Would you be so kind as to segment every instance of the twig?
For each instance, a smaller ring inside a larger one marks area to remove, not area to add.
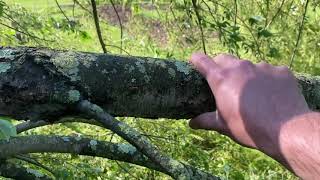
[[[105,44],[102,37],[101,32],[99,21],[99,17],[98,16],[96,4],[95,0],[91,0],[92,11],[95,24],[96,30],[100,44],[102,49],[104,53],[108,53],[107,52],[105,45]]]
[[[237,0],[234,0],[234,4],[235,8],[234,6],[235,11],[234,18],[234,26],[238,25],[237,24],[237,17],[238,13]]]
[[[16,130],[18,134],[25,131],[35,128],[44,126],[49,125],[57,124],[59,123],[76,122],[85,123],[98,126],[103,127],[103,125],[94,120],[80,118],[78,117],[66,117],[68,118],[63,118],[60,120],[52,122],[47,121],[43,120],[31,121],[29,120],[16,125]]]
[[[234,0],[234,4],[235,8],[234,6],[235,11],[234,18],[234,27],[238,26],[237,25],[237,21],[238,11],[237,0]],[[240,59],[240,56],[238,52],[238,48],[239,47],[235,46],[235,52],[238,58],[239,57]]]
[[[121,165],[118,161],[115,161],[118,167],[120,167],[120,169],[121,169],[125,172],[130,175],[130,179],[134,179],[133,178],[138,180],[141,178],[139,178],[133,174],[127,169]]]
[[[197,18],[198,24],[201,34],[201,38],[203,50],[205,54],[207,54],[206,49],[205,41],[202,25],[202,20],[198,10],[197,1],[198,0],[192,0],[192,4]]]
[[[15,155],[14,157],[17,159],[24,161],[29,163],[40,167],[45,170],[49,172],[54,176],[55,176],[55,173],[49,168],[45,166],[36,160],[26,156],[22,155]]]
[[[55,0],[55,2],[58,7],[60,11],[70,24],[71,24],[71,21],[70,20],[62,9],[60,5],[57,0]]]
[[[252,31],[252,29],[248,26],[250,25],[247,25],[243,19],[237,15],[236,15],[237,17],[243,25],[249,32],[250,33],[257,48],[258,55],[260,58],[260,59],[262,58],[265,62],[266,60],[262,54],[261,55],[260,47],[259,43],[254,34]],[[211,2],[214,4],[215,4],[222,7],[223,8],[227,10],[229,10],[229,8],[228,7],[213,0],[208,0]],[[210,11],[211,13],[211,9],[210,6],[205,2],[207,1],[203,0],[201,1],[206,5],[209,10],[209,13]],[[235,15],[236,14],[232,11],[229,12]],[[214,14],[210,13],[211,15],[212,17],[213,15]]]
[[[129,52],[124,49],[120,47],[119,46],[106,44],[105,46],[108,47],[113,47],[119,49],[124,52],[129,56],[132,56]]]
[[[277,11],[274,16],[273,16],[269,22],[266,26],[265,29],[266,29],[273,23],[276,18],[277,16],[278,18],[278,14],[279,15],[286,0],[282,0],[280,5]]]
[[[92,12],[82,5],[78,0],[74,0],[75,3],[80,6],[83,10],[87,11],[91,16],[92,14]]]
[[[117,10],[113,1],[114,0],[110,0],[110,2],[115,12],[119,23],[120,29],[120,48],[121,46],[120,50],[120,54],[122,54],[123,44],[123,27],[122,22]]]
[[[0,25],[4,26],[8,28],[16,31],[23,34],[28,36],[34,38],[34,39],[36,42],[37,43],[40,45],[41,43],[35,39],[42,39],[40,38],[39,38],[30,34],[19,30],[10,26],[0,22]]]
[[[73,1],[72,12],[73,19],[75,19],[75,7],[76,3],[75,0]]]
[[[100,107],[86,100],[83,100],[78,103],[77,109],[84,114],[90,118],[93,118],[104,125],[104,127],[111,130],[137,148],[137,150],[141,152],[149,158],[153,162],[161,167],[167,174],[176,179],[184,178],[185,179],[199,178],[200,179],[216,179],[216,177],[204,172],[199,170],[195,171],[191,171],[190,166],[184,164],[178,161],[166,156],[162,154],[143,136],[140,133],[123,122],[116,119],[107,113]]]
[[[305,7],[304,6],[304,11],[301,22],[299,27],[299,31],[295,46],[290,60],[290,64],[289,66],[291,70],[293,63],[297,50],[302,34],[303,29],[306,15],[309,2],[309,0],[306,0]]]

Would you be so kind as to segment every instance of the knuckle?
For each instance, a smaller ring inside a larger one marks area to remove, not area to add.
[[[230,59],[238,59],[236,57],[230,54],[223,53],[218,55],[214,58],[219,61],[219,60]]]
[[[279,66],[275,67],[278,68],[276,69],[282,72],[288,72],[286,73],[290,72],[289,68],[286,66]]]
[[[252,68],[254,66],[252,62],[247,60],[241,60],[243,61],[239,61],[239,66],[245,68]]]
[[[210,70],[212,71],[209,71],[207,78],[208,81],[212,81],[213,82],[217,85],[220,84],[221,81],[222,83],[225,77],[225,76],[223,71],[216,71]]]
[[[271,66],[271,65],[265,62],[261,62],[257,64],[257,67],[264,68],[270,68]]]

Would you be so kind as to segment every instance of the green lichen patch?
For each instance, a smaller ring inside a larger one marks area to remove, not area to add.
[[[79,101],[81,96],[79,91],[77,90],[69,90],[68,93],[68,102],[71,103],[75,103],[75,102]]]
[[[11,64],[7,62],[0,62],[0,73],[5,73],[6,72],[11,68]]]
[[[151,79],[150,76],[146,75],[144,75],[144,80],[145,78],[146,83],[149,83]]]
[[[27,173],[35,175],[35,177],[39,178],[44,177],[44,174],[43,174],[36,170],[32,169],[28,169],[30,168],[26,169]]]
[[[157,60],[156,62],[155,60],[155,64],[163,68],[166,68],[166,63],[162,60]]]
[[[100,107],[97,105],[93,104],[91,108],[92,111],[99,114],[104,112],[104,110]]]
[[[172,68],[168,68],[168,72],[171,77],[175,78],[176,74],[175,70]]]
[[[130,66],[128,70],[129,73],[133,72],[134,68],[135,70],[134,66]]]
[[[62,137],[63,141],[65,142],[69,142],[70,141],[69,137]]]
[[[176,60],[175,65],[177,69],[177,71],[178,71],[185,74],[185,75],[189,75],[191,71],[192,70],[190,66],[183,62],[177,61]]]
[[[80,80],[80,76],[78,75],[79,69],[78,70],[79,63],[76,57],[76,54],[72,52],[66,52],[64,53],[59,53],[53,56],[51,60],[53,64],[57,67],[58,71],[62,73],[64,75],[70,78],[71,81],[76,81]]]
[[[80,136],[79,136],[75,137],[76,142],[77,141],[79,141],[83,138]]]
[[[90,67],[94,62],[97,66],[97,63],[95,63],[97,59],[97,57],[95,55],[91,54],[77,54],[76,58],[78,58],[76,59],[87,68],[91,68]]]
[[[9,49],[0,49],[0,59],[8,59],[13,60],[14,58],[13,52],[15,52],[13,50]]]
[[[143,61],[139,60],[138,59],[135,63],[135,64],[140,72],[143,73],[147,72],[146,71],[146,69]]]
[[[97,144],[98,144],[96,140],[90,140],[89,144],[91,149],[94,150],[98,149],[97,148]]]
[[[136,148],[134,146],[127,144],[119,144],[118,146],[118,150],[129,154],[134,154],[136,152]]]

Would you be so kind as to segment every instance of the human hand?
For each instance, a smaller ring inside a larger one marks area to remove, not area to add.
[[[196,129],[204,129],[217,131],[230,137],[239,143],[245,146],[257,149],[277,159],[285,164],[285,159],[281,149],[279,139],[281,127],[294,117],[311,112],[303,96],[299,90],[294,76],[286,66],[274,66],[264,63],[253,64],[249,61],[245,60],[241,60],[233,56],[223,54],[212,58],[201,53],[197,53],[192,55],[190,62],[194,65],[197,70],[205,77],[215,97],[217,108],[217,112],[207,112],[196,117],[189,122],[190,127]]]

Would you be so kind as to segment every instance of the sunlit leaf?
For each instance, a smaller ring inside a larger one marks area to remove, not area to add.
[[[257,24],[264,21],[266,19],[264,17],[260,16],[251,16],[249,19],[249,21],[250,25]]]

